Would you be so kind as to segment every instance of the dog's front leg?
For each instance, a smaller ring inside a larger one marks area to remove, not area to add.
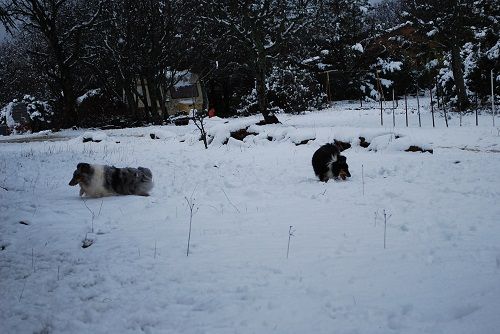
[[[80,188],[79,195],[81,198],[85,193],[85,192],[83,188]]]

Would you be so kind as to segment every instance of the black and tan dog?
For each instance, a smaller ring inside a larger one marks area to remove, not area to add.
[[[326,182],[330,179],[338,179],[339,177],[344,181],[347,177],[351,177],[346,160],[346,157],[340,154],[340,149],[334,144],[329,143],[322,146],[315,152],[312,158],[312,163],[314,171],[316,175],[321,181]]]
[[[117,168],[113,166],[89,164],[87,163],[79,163],[73,174],[73,177],[69,183],[70,186],[80,185],[80,196],[86,195],[88,197],[99,197],[117,195],[132,195],[149,196],[149,192],[153,187],[152,175],[151,171],[147,168],[140,167],[136,168]]]

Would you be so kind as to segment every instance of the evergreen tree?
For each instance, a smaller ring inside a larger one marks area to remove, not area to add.
[[[412,22],[413,26],[423,33],[445,52],[449,53],[450,59],[450,64],[456,89],[456,93],[459,107],[463,109],[468,107],[470,103],[467,94],[464,76],[464,63],[461,53],[461,49],[465,43],[473,39],[473,33],[474,25],[477,21],[474,8],[474,2],[469,0],[403,0],[403,8],[406,10],[405,17]]]
[[[245,0],[216,1],[205,0],[201,3],[204,11],[200,18],[216,25],[224,36],[227,43],[238,47],[246,55],[241,60],[256,79],[256,90],[259,110],[262,114],[266,123],[274,123],[278,121],[276,117],[268,108],[266,80],[272,68],[272,61],[279,55],[281,50],[290,40],[297,33],[313,22],[314,8],[312,1],[304,0],[259,0],[255,1]]]

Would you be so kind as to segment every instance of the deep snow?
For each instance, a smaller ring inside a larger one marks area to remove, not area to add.
[[[441,116],[436,117],[437,128],[433,128],[427,109],[422,111],[423,128],[419,128],[416,113],[410,115],[410,128],[404,127],[404,115],[398,111],[396,128],[392,129],[392,114],[385,115],[385,127],[381,127],[376,104],[360,110],[357,104],[339,103],[332,108],[299,116],[279,115],[283,124],[263,127],[254,126],[259,117],[207,120],[207,127],[214,140],[206,151],[193,124],[183,127],[170,126],[96,131],[101,142],[81,142],[90,130],[60,132],[56,141],[42,141],[46,134],[0,138],[0,333],[420,333],[496,333],[500,327],[500,172],[500,128],[491,127],[491,115],[480,115],[480,127],[474,126],[474,115],[463,116],[463,128],[454,114],[447,129]],[[81,200],[77,187],[67,186],[78,161],[136,167],[141,165],[152,169],[155,185],[150,197],[131,196]],[[313,153],[319,146],[334,139],[350,141],[354,146],[345,151],[352,176],[349,181],[321,183],[315,179],[310,162]],[[244,126],[258,133],[242,142],[232,139],[222,145],[229,132]],[[186,197],[195,202],[189,258],[185,255],[190,217]],[[410,144],[432,149],[434,154],[403,152]],[[373,144],[368,150],[358,146],[359,135]],[[288,260],[286,254],[290,225],[293,231]],[[15,139],[20,141],[37,136],[39,141],[6,143]],[[388,217],[384,250],[384,210]],[[303,140],[316,138],[304,145],[295,146]],[[84,239],[91,242],[89,247],[81,248]],[[151,140],[149,134],[155,132],[160,139]]]

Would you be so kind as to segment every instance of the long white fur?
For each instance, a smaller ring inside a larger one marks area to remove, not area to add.
[[[330,179],[334,178],[333,172],[332,171],[332,167],[333,163],[335,163],[338,159],[336,155],[332,155],[332,156],[331,160],[327,163],[328,169],[326,176]]]
[[[115,194],[104,187],[105,180],[104,169],[104,165],[91,165],[94,170],[89,186],[80,185],[87,197],[97,197],[110,196]],[[82,195],[82,192],[79,193]]]

